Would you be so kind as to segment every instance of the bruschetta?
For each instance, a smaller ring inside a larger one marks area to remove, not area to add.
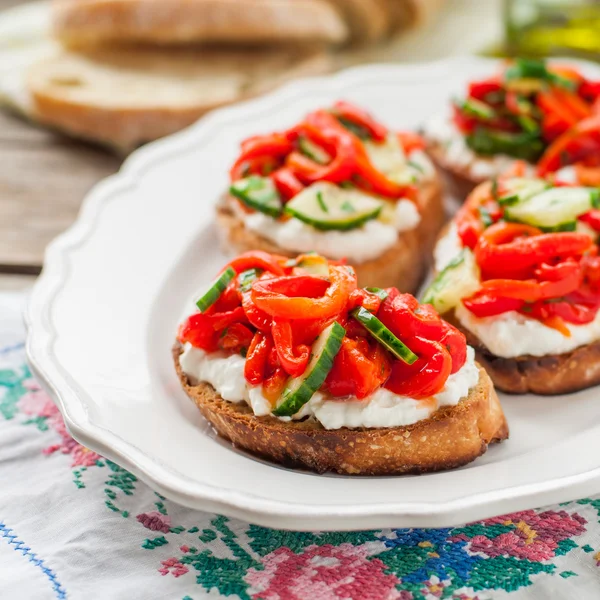
[[[562,394],[600,384],[600,271],[597,238],[600,227],[600,189],[585,186],[557,184],[544,179],[509,177],[481,184],[474,190],[437,243],[434,256],[438,275],[422,296],[422,300],[431,304],[463,332],[498,389],[512,393]]]
[[[600,119],[597,115],[600,95],[600,82],[589,80],[576,69],[564,66],[550,65],[538,60],[518,59],[503,66],[500,72],[485,79],[471,82],[464,98],[453,101],[447,113],[434,116],[425,126],[424,134],[427,140],[429,154],[449,181],[455,193],[462,199],[478,184],[503,174],[518,159],[528,163],[528,174],[545,176],[567,165],[576,164],[581,168],[596,166],[596,158],[600,145],[597,134],[600,127]]]
[[[435,168],[425,153],[423,140],[415,134],[393,132],[359,108],[346,102],[337,102],[331,109],[313,111],[299,124],[285,131],[252,137],[242,143],[240,155],[230,170],[231,186],[216,210],[226,251],[239,252],[258,249],[291,257],[300,252],[316,251],[335,261],[346,257],[354,266],[361,286],[397,286],[406,291],[415,291],[428,268],[428,257],[444,218],[440,182]]]
[[[476,361],[461,332],[440,318],[431,306],[421,306],[412,295],[400,293],[396,288],[359,288],[353,268],[312,254],[290,258],[258,251],[245,253],[229,263],[199,297],[192,313],[181,324],[173,351],[175,367],[184,390],[219,434],[251,453],[288,466],[347,474],[384,475],[427,472],[461,466],[482,455],[490,444],[508,437],[506,420],[490,379]]]

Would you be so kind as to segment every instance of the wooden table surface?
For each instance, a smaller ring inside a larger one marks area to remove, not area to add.
[[[117,170],[122,160],[102,149],[71,140],[33,125],[5,112],[0,112],[0,290],[18,289],[30,286],[42,267],[44,249],[49,242],[72,223],[88,190],[101,179]],[[409,61],[434,59],[448,54],[448,50],[461,53],[473,51],[493,35],[487,28],[490,22],[499,22],[499,0],[492,0],[483,3],[478,0],[449,0],[437,21],[401,37],[391,44],[347,53],[339,57],[339,66],[375,61]],[[25,0],[0,0],[0,10],[20,4]],[[469,26],[474,19],[480,27]],[[464,32],[472,32],[471,37]]]

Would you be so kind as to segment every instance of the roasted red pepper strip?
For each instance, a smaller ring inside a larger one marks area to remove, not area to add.
[[[234,323],[221,332],[219,343],[219,347],[224,350],[237,353],[247,351],[253,339],[253,333],[247,326],[240,323]]]
[[[255,282],[252,289],[252,298],[257,307],[271,315],[289,319],[293,319],[300,315],[304,318],[318,319],[331,317],[340,313],[346,306],[350,294],[356,287],[356,276],[353,271],[343,266],[330,266],[330,284],[322,297],[315,297],[308,294],[304,296],[288,296],[290,278],[285,277]],[[319,281],[328,285],[324,280],[314,277],[314,286]]]
[[[442,390],[452,369],[452,361],[449,351],[440,343],[416,336],[411,341],[411,349],[420,357],[412,366],[400,360],[392,362],[391,374],[384,387],[397,394],[417,399],[423,399],[434,395]]]
[[[342,346],[335,359],[333,367],[327,378],[325,386],[328,392],[335,397],[354,396],[359,399],[365,398],[371,394],[385,382],[391,373],[391,362],[383,349],[379,344],[374,344],[371,348],[365,337],[357,340],[345,337],[342,342]]]
[[[209,314],[198,313],[192,315],[185,320],[180,327],[178,334],[178,338],[181,343],[189,343],[193,346],[204,350],[208,352],[212,352],[218,349],[218,344],[220,333],[232,324],[238,322],[246,324],[247,320],[242,306],[224,313]]]
[[[304,189],[303,185],[295,175],[291,169],[283,167],[279,169],[272,174],[271,177],[281,195],[283,196],[285,200],[289,200],[298,194]]]
[[[346,101],[337,101],[333,107],[333,114],[353,123],[366,130],[374,141],[385,141],[388,131],[386,127],[379,123],[370,115],[362,109]]]
[[[595,134],[597,136],[600,132],[600,115],[595,115],[577,123],[554,141],[546,150],[538,163],[538,174],[542,176],[546,175],[550,172],[555,171],[561,167],[564,155],[569,152],[569,146],[575,141],[583,136]]]
[[[260,268],[276,275],[285,275],[285,270],[282,265],[289,259],[283,256],[274,255],[263,251],[256,250],[247,252],[242,254],[228,264],[228,266],[232,267],[238,274],[246,270],[253,268]]]
[[[263,382],[265,375],[270,352],[273,347],[273,342],[270,335],[262,332],[256,332],[249,347],[244,368],[244,374],[246,381],[252,385],[258,385]]]
[[[481,318],[485,317],[498,315],[507,312],[521,309],[525,305],[525,301],[513,298],[505,298],[490,294],[478,293],[469,298],[463,299],[464,306],[477,317]]]
[[[306,345],[299,345],[294,348],[293,331],[290,321],[285,319],[274,318],[272,325],[272,332],[274,344],[277,351],[278,357],[281,365],[290,376],[297,377],[303,374],[309,361],[310,353],[310,347]]]
[[[277,367],[274,372],[263,381],[263,394],[272,405],[279,399],[284,389],[288,379],[288,375],[282,367]]]
[[[485,278],[523,278],[534,266],[558,257],[564,258],[581,255],[592,246],[593,241],[587,234],[564,232],[543,234],[539,229],[526,225],[512,223],[500,222],[491,226],[481,235],[475,250],[475,256]]]

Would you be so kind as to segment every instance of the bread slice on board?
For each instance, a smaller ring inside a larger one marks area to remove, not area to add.
[[[362,263],[353,263],[360,287],[399,287],[402,291],[415,293],[426,274],[435,239],[445,219],[445,213],[442,202],[442,190],[440,181],[436,179],[423,185],[419,195],[419,202],[421,221],[415,229],[400,232],[397,243],[380,256]],[[238,254],[246,251],[259,249],[268,252],[294,257],[298,252],[282,249],[273,242],[246,228],[231,204],[238,201],[226,195],[217,209],[217,218],[225,252]]]
[[[193,49],[175,48],[167,52],[157,48],[116,47],[98,48],[80,52],[63,51],[32,65],[26,74],[26,85],[33,102],[33,117],[41,123],[78,137],[94,140],[125,149],[131,149],[143,143],[177,131],[191,124],[209,110],[265,92],[294,77],[326,72],[330,66],[327,54],[310,49],[291,48],[278,50],[253,48],[237,49]]]
[[[389,0],[326,0],[341,13],[348,24],[350,28],[352,39],[358,42],[373,42],[383,38],[389,33],[391,24],[389,6]],[[405,0],[394,0],[397,2],[405,3]]]
[[[348,29],[339,12],[325,0],[53,0],[53,26],[55,34],[64,43],[77,46],[110,41],[141,42],[156,44],[172,44],[216,42],[221,43],[320,42],[337,44],[345,41],[348,36]]]
[[[209,384],[190,381],[180,368],[179,359],[181,348],[177,343],[173,352],[177,372],[184,390],[219,434],[237,446],[250,452],[288,466],[306,468],[319,472],[335,472],[348,475],[393,475],[429,472],[459,467],[470,462],[485,452],[490,443],[501,441],[508,438],[508,427],[500,404],[491,382],[484,370],[480,368],[480,381],[457,406],[440,408],[431,417],[408,426],[388,428],[346,428],[327,430],[314,420],[284,422],[272,416],[256,417],[246,403],[234,403],[223,400]]]

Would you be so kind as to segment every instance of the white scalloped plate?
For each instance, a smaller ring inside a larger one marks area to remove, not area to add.
[[[126,163],[120,173],[99,184],[87,198],[77,223],[48,248],[44,270],[31,296],[27,314],[29,333],[27,352],[34,371],[48,387],[75,439],[131,470],[159,492],[183,505],[243,518],[262,525],[300,530],[430,526],[446,526],[574,498],[600,490],[600,414],[594,389],[565,397],[540,398],[529,396],[503,398],[512,438],[462,470],[431,475],[381,478],[328,477],[279,468],[251,458],[216,438],[184,394],[175,376],[170,351],[177,322],[192,291],[214,274],[225,258],[218,252],[212,205],[227,183],[227,168],[235,156],[239,141],[250,134],[288,126],[309,110],[342,97],[363,104],[390,126],[414,128],[461,90],[468,79],[487,74],[494,64],[484,59],[464,58],[418,66],[367,66],[329,77],[301,81],[263,98],[213,113],[186,131],[138,150]],[[598,67],[586,66],[598,78]]]

